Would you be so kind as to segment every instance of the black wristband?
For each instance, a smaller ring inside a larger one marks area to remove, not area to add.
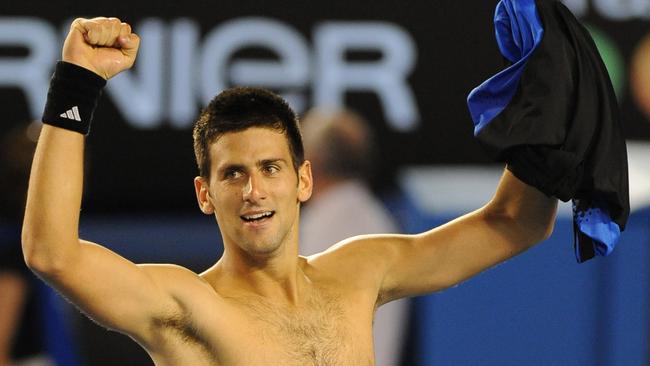
[[[51,80],[46,103],[42,118],[43,123],[78,132],[84,135],[88,134],[95,109],[103,88],[106,84],[106,80],[89,70],[71,63],[59,61]]]

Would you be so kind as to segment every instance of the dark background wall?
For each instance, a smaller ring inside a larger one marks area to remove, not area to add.
[[[408,66],[392,71],[406,92],[406,103],[393,95],[382,100],[376,89],[368,88],[375,76],[360,74],[362,87],[349,85],[340,91],[341,99],[368,117],[379,134],[382,167],[373,181],[379,191],[393,187],[396,169],[406,165],[487,163],[472,135],[472,125],[465,103],[466,94],[475,86],[504,66],[494,39],[491,22],[495,1],[358,1],[336,2],[314,1],[211,1],[155,2],[136,0],[122,3],[77,1],[3,2],[0,6],[0,95],[3,117],[0,133],[12,125],[39,116],[49,73],[70,19],[79,16],[116,16],[131,23],[144,38],[139,61],[133,71],[112,81],[99,106],[87,147],[90,162],[85,209],[90,212],[174,211],[195,209],[191,181],[196,172],[191,145],[191,123],[206,100],[222,88],[243,81],[269,87],[291,97],[298,111],[324,99],[316,95],[324,83],[347,78],[329,73],[323,28],[338,31],[334,41],[345,45],[339,58],[346,66],[359,65],[372,69],[389,57]],[[612,73],[621,102],[624,128],[628,138],[650,141],[650,34],[648,5],[642,1],[602,0],[573,0],[567,2],[594,32]],[[293,49],[285,42],[270,47],[267,42],[242,42],[236,37],[264,37],[264,29],[251,27],[238,28],[232,26],[252,19],[255,24],[270,23],[281,28],[298,42]],[[261,72],[265,80],[250,73],[238,76],[236,69],[245,61],[289,62],[296,66]],[[366,26],[372,21],[404,37],[393,41],[376,32],[357,42],[351,38],[364,32],[344,31],[346,25]],[[396,127],[399,121],[387,114],[387,103],[404,109],[408,102],[415,117],[403,119],[412,122],[409,128]],[[33,69],[8,69],[8,62],[24,62],[36,48],[43,55]],[[38,97],[28,98],[24,84],[9,80],[27,72]],[[26,32],[35,36],[35,49],[27,47]],[[278,53],[278,47],[286,47],[296,52],[289,56]],[[14,26],[27,22],[29,33]],[[222,52],[230,41],[235,42],[227,53]],[[410,44],[412,53],[398,47]],[[384,40],[392,46],[379,45]]]

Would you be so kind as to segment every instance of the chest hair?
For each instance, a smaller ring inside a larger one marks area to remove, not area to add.
[[[320,293],[312,296],[300,308],[292,309],[276,305],[261,297],[250,297],[235,300],[240,304],[255,321],[260,323],[259,329],[260,341],[272,345],[279,345],[286,358],[292,360],[301,365],[316,365],[320,366],[345,364],[345,360],[350,358],[349,342],[350,332],[346,330],[347,322],[344,321],[344,313],[339,301],[335,296]]]

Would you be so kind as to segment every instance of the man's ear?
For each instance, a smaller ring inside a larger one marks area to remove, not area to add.
[[[204,214],[209,215],[214,214],[214,206],[210,200],[209,191],[209,185],[206,179],[202,177],[198,176],[194,178],[194,183],[197,200],[200,209]]]
[[[312,193],[313,185],[313,181],[311,169],[311,164],[309,161],[305,160],[298,170],[298,200],[301,202],[305,202],[311,197]]]

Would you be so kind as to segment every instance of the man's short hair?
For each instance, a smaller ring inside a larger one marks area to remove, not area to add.
[[[279,96],[265,89],[249,87],[235,87],[224,91],[214,97],[201,113],[193,128],[194,150],[200,176],[209,179],[210,173],[210,163],[209,146],[224,134],[230,132],[239,132],[252,127],[262,127],[272,129],[285,134],[292,158],[293,168],[297,171],[304,161],[304,150],[296,113],[291,109],[286,101]]]

